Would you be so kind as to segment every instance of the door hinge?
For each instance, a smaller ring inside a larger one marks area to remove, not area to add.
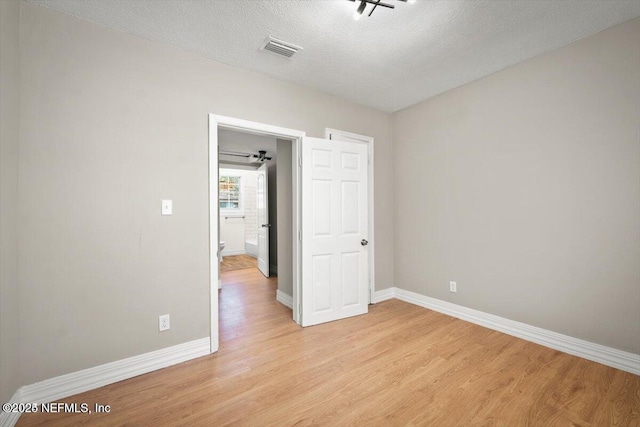
[[[302,159],[303,158],[299,157],[299,161],[298,164],[299,162],[299,167],[302,167]]]
[[[302,233],[300,230],[298,233],[299,241],[302,241]]]
[[[372,162],[371,161],[371,155],[368,154],[367,157],[369,166]]]

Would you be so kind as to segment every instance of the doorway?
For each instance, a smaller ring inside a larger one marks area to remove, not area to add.
[[[224,130],[234,130],[250,134],[274,137],[290,151],[290,171],[288,179],[291,201],[286,210],[291,216],[290,224],[284,228],[291,234],[281,241],[291,242],[289,256],[279,257],[279,265],[284,258],[288,266],[278,265],[281,275],[289,270],[291,277],[291,305],[294,321],[304,327],[361,314],[368,312],[374,267],[368,244],[373,238],[373,211],[369,209],[372,184],[368,178],[372,172],[372,142],[319,139],[306,137],[304,132],[211,114],[210,119],[209,158],[210,180],[210,248],[212,257],[211,270],[211,353],[219,348],[218,325],[218,290],[216,284],[219,278],[218,257],[219,246],[218,209],[218,133]],[[279,294],[277,300],[288,305]]]
[[[283,151],[288,151],[288,166],[281,162],[282,170],[288,170],[290,175],[288,188],[291,198],[289,212],[285,209],[281,212],[277,212],[277,203],[275,209],[278,218],[289,218],[290,224],[288,233],[279,233],[285,236],[284,241],[289,240],[289,260],[285,254],[277,256],[277,222],[269,227],[269,246],[270,258],[275,254],[280,261],[277,266],[269,261],[269,276],[273,267],[277,269],[281,280],[285,271],[289,271],[291,283],[290,301],[278,293],[278,301],[290,303],[293,313],[293,320],[299,324],[298,294],[299,290],[299,273],[298,269],[300,253],[297,236],[300,212],[298,206],[299,188],[300,188],[297,164],[300,143],[305,134],[304,132],[210,114],[209,119],[209,149],[210,247],[211,260],[210,277],[211,288],[210,299],[211,353],[217,351],[219,347],[218,326],[218,286],[220,278],[219,260],[220,248],[220,220],[219,181],[218,168],[220,163],[231,162],[230,158],[219,153],[219,133],[229,131],[257,137],[275,138],[279,146],[283,147]],[[280,186],[286,189],[286,179],[281,179]],[[289,233],[289,239],[285,238]]]
[[[245,169],[229,163],[219,163],[219,231],[220,240],[219,251],[220,272],[233,271],[258,267],[257,236],[258,225],[257,218],[257,171],[249,168]],[[223,147],[221,142],[220,152],[224,154]],[[268,270],[265,275],[269,277]]]
[[[221,272],[232,271],[249,268],[258,268],[265,277],[277,276],[278,256],[278,225],[281,221],[278,214],[278,185],[278,163],[290,163],[292,159],[286,157],[286,153],[278,153],[278,140],[274,137],[244,132],[236,130],[220,129],[218,133],[219,174],[219,259]],[[289,183],[283,182],[283,186],[290,191],[291,184],[289,178]]]

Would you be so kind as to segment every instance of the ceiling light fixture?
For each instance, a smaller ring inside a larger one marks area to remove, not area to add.
[[[355,11],[353,16],[354,20],[359,20],[366,6],[367,2],[364,0],[362,0],[356,11]],[[356,0],[351,0],[354,1]]]
[[[260,150],[258,155],[253,155],[253,157],[258,159],[258,161],[262,162],[273,159],[271,158],[273,157],[268,157],[266,156],[267,152],[262,150]]]
[[[359,1],[360,3],[358,7],[353,16],[354,20],[359,20],[366,8],[367,4],[372,4],[373,7],[367,16],[371,16],[372,14],[378,6],[393,9],[395,8],[395,6],[387,3],[385,3],[380,0],[348,0],[354,2]],[[411,3],[415,3],[416,0],[397,0],[399,1]]]

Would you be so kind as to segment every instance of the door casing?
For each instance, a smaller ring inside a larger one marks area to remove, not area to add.
[[[270,224],[271,220],[269,216],[269,195],[267,179],[267,166],[264,162],[257,170],[258,176],[257,194],[258,206],[258,234],[257,238],[258,252],[257,260],[258,262],[258,268],[266,277],[270,277],[270,245],[269,241],[272,237],[270,231]],[[265,244],[261,245],[261,237],[264,238]],[[265,207],[261,208],[261,200]]]

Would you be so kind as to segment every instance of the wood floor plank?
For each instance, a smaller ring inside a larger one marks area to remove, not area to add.
[[[246,269],[257,268],[257,260],[256,258],[246,254],[240,255],[231,255],[223,256],[223,260],[220,264],[220,271],[223,272],[241,270]]]
[[[390,300],[370,307],[369,314],[303,329],[293,322],[291,310],[276,301],[277,279],[264,277],[255,268],[222,272],[223,287],[220,293],[220,349],[218,353],[68,398],[62,401],[110,404],[113,410],[108,414],[24,414],[18,426],[48,425],[145,426],[267,426],[346,425],[389,426],[640,426],[640,377],[553,350],[403,302]]]

